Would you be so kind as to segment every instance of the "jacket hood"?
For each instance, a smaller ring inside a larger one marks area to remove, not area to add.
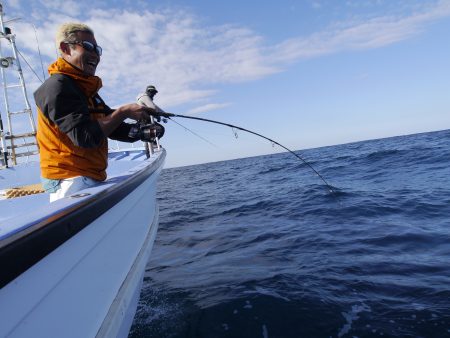
[[[91,97],[97,93],[102,86],[102,80],[97,76],[87,75],[83,73],[80,69],[74,66],[62,58],[60,56],[55,62],[48,67],[48,71],[50,75],[57,73],[67,75],[74,79],[80,87],[86,96]]]

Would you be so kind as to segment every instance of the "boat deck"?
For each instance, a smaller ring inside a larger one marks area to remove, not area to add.
[[[65,207],[69,207],[83,198],[66,198],[55,202],[50,205],[49,199],[49,195],[45,193],[40,193],[7,199],[0,199],[0,240],[19,230],[28,223],[25,219],[34,220],[43,217],[48,217],[49,213],[59,211]],[[101,185],[88,189],[82,192],[92,195],[125,179],[139,169],[139,163],[143,163],[146,158],[144,149],[132,149],[109,152],[109,164],[107,170],[108,178]],[[23,186],[33,185],[40,182],[40,170],[38,162],[31,162],[0,170],[0,192],[12,188]],[[44,212],[38,211],[46,207]]]

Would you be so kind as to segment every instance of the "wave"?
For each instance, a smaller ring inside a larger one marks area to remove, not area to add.
[[[375,337],[383,336],[448,337],[450,326],[448,300],[450,296],[449,233],[450,131],[362,142],[310,150],[301,152],[337,191],[337,200],[312,172],[287,153],[189,167],[163,172],[160,184],[160,229],[147,270],[142,300],[131,337],[147,336],[196,337],[258,337],[265,336],[300,337],[342,336]]]

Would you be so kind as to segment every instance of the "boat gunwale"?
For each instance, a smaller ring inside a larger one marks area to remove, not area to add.
[[[0,289],[29,268],[86,227],[94,220],[106,212],[138,187],[143,182],[161,167],[165,159],[166,153],[163,148],[156,159],[131,175],[125,175],[126,179],[106,187],[94,194],[85,197],[76,204],[72,204],[35,221],[26,225],[22,230],[0,241],[0,269],[2,273],[0,277]]]

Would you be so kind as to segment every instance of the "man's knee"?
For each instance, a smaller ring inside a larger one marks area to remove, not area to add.
[[[90,178],[82,176],[72,178],[60,180],[59,189],[54,192],[55,193],[50,193],[50,202],[53,202],[59,199],[75,193],[79,191],[87,188],[92,187],[100,183],[100,182]]]

